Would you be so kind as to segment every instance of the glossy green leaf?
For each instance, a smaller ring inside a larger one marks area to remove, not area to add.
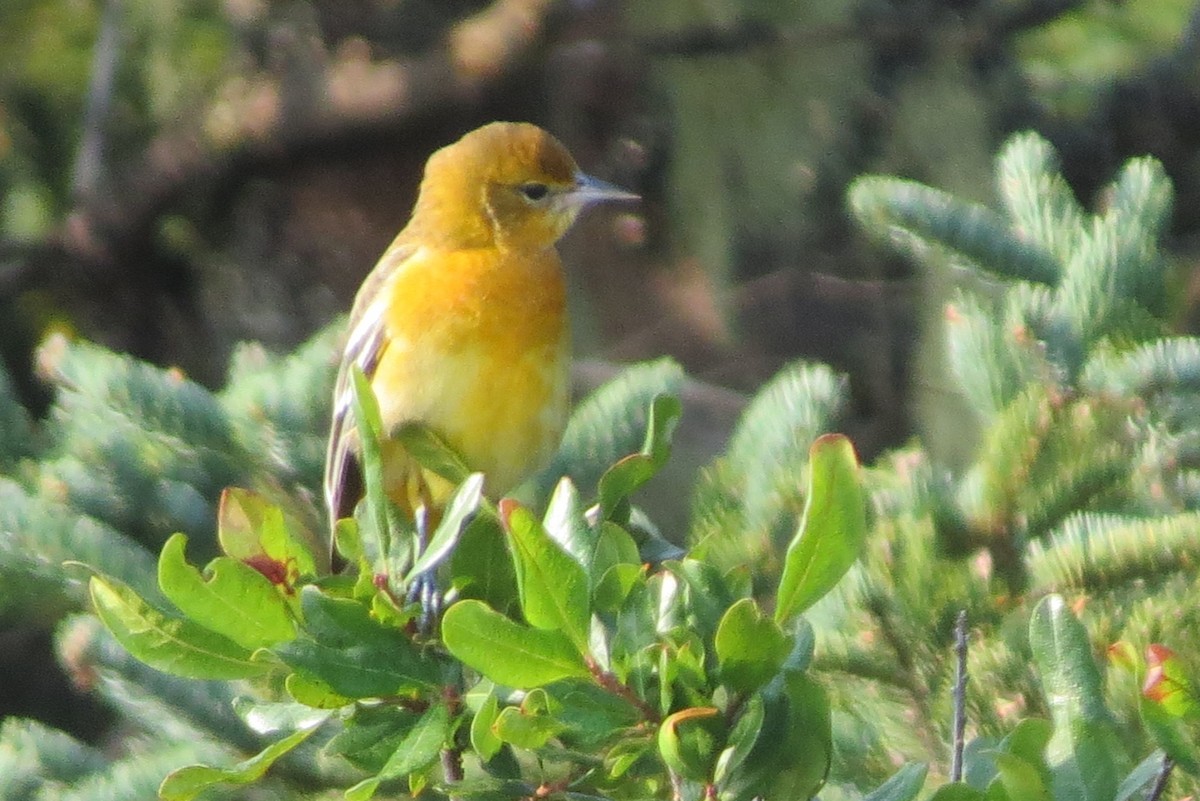
[[[829,768],[832,750],[831,713],[828,700],[820,685],[801,673],[785,673],[782,680],[763,693],[764,718],[754,744],[735,769],[725,769],[718,790],[721,801],[747,801],[752,798],[811,798],[823,784]]]
[[[1142,721],[1156,745],[1175,762],[1179,768],[1193,775],[1200,775],[1200,754],[1195,737],[1183,720],[1169,712],[1161,705],[1142,696],[1139,706]]]
[[[636,543],[630,533],[620,526],[610,521],[604,521],[599,526],[597,535],[587,562],[593,583],[598,581],[605,571],[618,564],[627,564],[640,565],[642,560]]]
[[[395,705],[363,706],[356,707],[352,716],[341,729],[322,749],[324,755],[341,757],[360,770],[373,774],[378,773],[391,758],[421,717],[416,712]]]
[[[506,537],[498,516],[490,514],[480,514],[473,519],[462,534],[458,546],[451,555],[449,572],[454,587],[462,598],[481,600],[496,609],[508,611],[518,603],[518,596],[514,560],[506,542]]]
[[[595,608],[599,610],[615,610],[621,607],[639,581],[643,577],[644,569],[640,565],[624,563],[614,565],[604,572],[597,583],[593,595]]]
[[[408,423],[399,427],[391,436],[402,444],[406,452],[410,455],[424,468],[447,480],[454,485],[461,485],[471,475],[471,471],[462,457],[440,436],[425,425],[418,423]]]
[[[963,783],[943,784],[929,797],[929,801],[989,801],[985,793]]]
[[[1047,747],[1046,758],[1052,772],[1054,797],[1078,799],[1082,801],[1110,801],[1116,793],[1121,773],[1119,766],[1124,759],[1109,713],[1104,704],[1102,682],[1085,629],[1070,612],[1061,596],[1051,595],[1042,599],[1035,608],[1029,624],[1029,639],[1053,721],[1054,733]]]
[[[496,720],[500,713],[499,702],[494,692],[490,692],[486,699],[472,718],[470,732],[470,739],[472,747],[484,762],[490,761],[501,749],[503,742],[493,729]]]
[[[998,775],[996,779],[1003,787],[1009,798],[1024,801],[1052,801],[1050,791],[1037,765],[1012,754],[998,753],[995,758]]]
[[[158,581],[163,594],[192,621],[232,640],[243,647],[251,650],[285,641],[295,636],[295,624],[286,602],[272,583],[258,571],[238,560],[220,556],[207,566],[208,579],[185,560],[186,535],[174,534],[164,545],[158,564]]]
[[[507,501],[501,501],[501,513],[513,548],[522,611],[527,622],[537,629],[563,632],[582,654],[586,652],[590,620],[590,604],[588,579],[584,568],[554,541],[528,509]]]
[[[293,533],[304,527],[290,525],[279,507],[256,493],[238,487],[229,487],[222,492],[218,512],[218,538],[225,555],[253,567],[278,586],[294,587],[300,577],[316,575],[315,543]]]
[[[723,783],[726,777],[740,767],[753,750],[758,740],[765,718],[765,706],[762,693],[754,693],[748,699],[734,722],[727,739],[726,747],[719,757],[713,779],[718,783]]]
[[[92,576],[89,585],[90,596],[96,614],[121,645],[136,658],[163,672],[194,679],[239,679],[263,675],[271,669],[269,665],[251,660],[251,651],[224,637],[187,620],[169,617],[148,605],[126,585],[110,578]]]
[[[566,677],[587,678],[590,673],[578,650],[567,637],[559,632],[525,627],[498,613],[479,601],[468,600],[457,603],[447,610],[442,619],[442,638],[448,650],[464,663],[498,684],[523,689],[538,687]]]
[[[458,486],[447,504],[440,521],[427,546],[414,563],[405,579],[407,585],[422,573],[436,567],[452,552],[473,516],[478,512],[483,499],[483,492],[484,477],[482,473],[472,473],[463,483]]]
[[[556,542],[574,559],[587,569],[590,565],[591,555],[595,547],[596,536],[586,521],[584,505],[577,489],[569,477],[565,475],[556,486],[547,505],[543,520],[543,526],[550,537]]]
[[[721,620],[734,601],[724,577],[713,564],[694,559],[689,558],[674,562],[667,562],[664,566],[680,579],[683,598],[682,608],[687,612],[686,624],[700,636],[706,638],[713,636]]]
[[[721,681],[736,691],[751,691],[767,683],[779,670],[792,647],[791,638],[784,634],[777,624],[763,614],[753,599],[745,598],[733,604],[722,618],[716,632],[714,643],[718,659]]]
[[[318,725],[330,717],[329,711],[317,709],[294,701],[263,701],[247,696],[236,696],[232,702],[234,711],[250,730],[260,735],[294,731]]]
[[[551,463],[537,478],[537,495],[545,498],[563,475],[570,475],[577,487],[594,487],[604,472],[618,459],[636,449],[645,442],[646,412],[655,397],[661,394],[678,394],[684,382],[684,375],[680,366],[668,358],[629,366],[613,379],[600,387],[576,405],[563,436],[560,448]]]
[[[345,797],[348,801],[365,801],[372,797],[382,782],[407,776],[427,767],[437,760],[450,733],[451,714],[445,703],[434,703],[408,732],[378,774],[346,790]]]
[[[363,478],[364,502],[361,513],[359,533],[364,553],[372,570],[378,571],[389,549],[390,535],[388,501],[384,485],[384,471],[381,444],[384,435],[381,415],[378,402],[368,380],[356,364],[350,367],[351,393],[351,407],[359,444],[358,457]]]
[[[810,479],[804,515],[798,531],[788,548],[778,591],[775,621],[783,624],[800,614],[834,587],[859,556],[866,538],[866,506],[857,459],[851,442],[842,435],[823,435],[814,442],[810,450]]]
[[[1158,706],[1167,714],[1182,720],[1200,721],[1200,700],[1191,681],[1185,664],[1172,650],[1161,644],[1151,644],[1147,649],[1147,671],[1142,690],[1142,698]]]
[[[1130,801],[1135,798],[1144,799],[1144,789],[1154,783],[1162,769],[1165,755],[1162,751],[1156,750],[1140,762],[1123,780],[1114,801]]]
[[[589,747],[612,739],[617,733],[642,721],[642,713],[627,700],[591,681],[569,679],[553,683],[545,687],[545,691],[555,702],[555,718],[563,727],[560,737],[576,747]]]
[[[289,696],[297,702],[313,708],[324,709],[337,709],[353,703],[353,699],[335,692],[328,684],[315,678],[292,672],[285,680],[285,688]]]
[[[657,740],[659,755],[670,770],[690,780],[701,782],[711,782],[718,758],[723,747],[724,733],[723,720],[719,710],[714,707],[693,707],[678,711],[666,717],[660,725]]]
[[[616,462],[601,476],[598,486],[598,497],[601,520],[610,520],[621,505],[627,502],[629,496],[654,476],[666,462],[670,453],[672,438],[682,411],[682,406],[677,398],[667,395],[657,395],[651,403],[644,443],[639,453],[630,455]]]
[[[288,665],[302,674],[322,681],[339,694],[353,698],[390,696],[436,684],[439,676],[437,665],[419,651],[403,632],[372,619],[367,608],[357,601],[329,597],[314,587],[305,587],[301,595],[307,635],[272,649]]]
[[[1044,763],[1045,750],[1053,734],[1053,727],[1049,721],[1039,718],[1027,718],[1019,722],[997,747],[998,751],[1016,756],[1032,764]]]
[[[206,789],[221,784],[244,785],[259,780],[275,762],[308,738],[325,718],[322,717],[269,746],[257,755],[230,768],[221,768],[202,765],[186,766],[171,772],[163,781],[159,789],[159,796],[165,801],[190,801]]]
[[[354,518],[343,518],[334,525],[334,549],[344,560],[350,564],[358,565],[366,560],[366,556],[359,528],[358,521]]]
[[[864,797],[863,801],[911,801],[917,797],[923,787],[929,767],[923,763],[909,763],[904,765],[884,783]]]
[[[497,737],[502,741],[523,749],[532,750],[539,749],[562,730],[562,725],[552,717],[544,714],[532,714],[521,708],[509,706],[500,711],[495,721],[493,729]]]

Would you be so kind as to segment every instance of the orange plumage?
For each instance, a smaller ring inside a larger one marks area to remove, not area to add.
[[[385,252],[357,295],[337,383],[324,486],[331,522],[351,514],[362,493],[356,458],[357,439],[350,410],[349,367],[356,364],[364,371],[379,401],[385,434],[410,421],[428,425],[461,454],[472,469],[483,471],[488,495],[501,495],[545,463],[557,446],[568,412],[569,331],[562,267],[554,246],[584,206],[595,201],[636,197],[580,173],[566,149],[546,132],[530,124],[493,122],[431,155],[410,221]],[[421,470],[396,441],[384,441],[385,483],[392,500],[411,517],[420,503],[440,506],[449,490],[444,481]]]

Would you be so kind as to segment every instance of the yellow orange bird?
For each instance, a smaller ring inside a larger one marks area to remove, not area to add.
[[[350,365],[357,365],[367,377],[379,401],[384,428],[384,483],[390,499],[412,518],[420,505],[439,507],[451,489],[442,478],[423,472],[398,441],[385,438],[405,423],[420,422],[438,433],[476,470],[484,472],[487,494],[496,498],[546,462],[558,445],[568,410],[569,331],[562,266],[554,246],[584,207],[598,201],[637,197],[581,173],[563,145],[542,129],[525,123],[492,123],[469,133],[429,157],[412,216],[361,286],[352,310],[349,332],[335,389],[324,489],[331,522],[350,515],[363,492],[357,457],[358,442],[351,410]]]

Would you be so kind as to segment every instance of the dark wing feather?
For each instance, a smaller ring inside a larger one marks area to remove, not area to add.
[[[363,492],[363,482],[357,456],[357,433],[353,418],[350,370],[356,364],[370,382],[389,344],[384,321],[383,290],[386,282],[415,250],[414,246],[397,242],[386,252],[359,291],[351,316],[348,335],[334,389],[331,426],[325,466],[324,491],[332,533],[338,519],[351,516]]]

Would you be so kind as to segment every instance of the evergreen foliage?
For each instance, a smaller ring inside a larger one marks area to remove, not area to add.
[[[249,345],[239,350],[225,390],[216,395],[173,371],[159,369],[93,345],[53,335],[39,351],[39,368],[57,393],[46,420],[34,426],[0,375],[0,423],[3,427],[0,484],[0,615],[14,618],[29,614],[54,617],[84,601],[83,583],[61,566],[74,560],[121,579],[147,598],[158,599],[153,555],[173,531],[188,532],[201,553],[215,554],[214,526],[219,495],[227,485],[257,487],[296,516],[310,541],[319,537],[311,498],[316,497],[322,466],[329,386],[337,365],[331,354],[338,329],[335,325],[287,358],[276,359]]]
[[[40,360],[58,395],[45,422],[0,407],[0,425],[30,434],[0,456],[0,611],[56,618],[88,598],[96,615],[71,616],[59,630],[60,657],[75,678],[96,688],[135,732],[119,755],[102,754],[37,725],[11,720],[0,732],[0,765],[19,797],[144,798],[152,785],[167,799],[313,796],[339,787],[350,800],[419,791],[452,798],[600,797],[893,799],[1123,799],[1140,797],[1170,763],[1173,793],[1198,791],[1200,706],[1195,687],[1200,612],[1195,565],[1200,556],[1200,340],[1169,335],[1164,321],[1169,266],[1157,246],[1170,209],[1170,186],[1154,161],[1132,161],[1090,214],[1069,192],[1046,142],[1027,134],[1008,142],[998,160],[999,212],[896,178],[866,177],[853,186],[849,204],[868,231],[936,270],[949,265],[963,285],[947,310],[946,364],[982,432],[973,462],[955,473],[912,444],[861,470],[848,440],[832,432],[846,403],[845,380],[823,365],[789,365],[749,403],[724,455],[705,468],[694,492],[692,530],[659,534],[635,498],[669,457],[682,372],[669,360],[634,366],[579,405],[554,464],[513,499],[492,503],[455,453],[423,428],[401,433],[425,466],[461,484],[428,540],[395,518],[382,492],[376,443],[364,437],[367,499],[339,528],[338,547],[356,572],[324,576],[315,505],[335,334],[326,331],[289,358],[242,349],[220,394],[91,345],[50,340]],[[962,609],[971,621],[963,776],[949,775],[956,668],[951,627]],[[355,409],[363,432],[378,431],[372,396],[361,381]]]

